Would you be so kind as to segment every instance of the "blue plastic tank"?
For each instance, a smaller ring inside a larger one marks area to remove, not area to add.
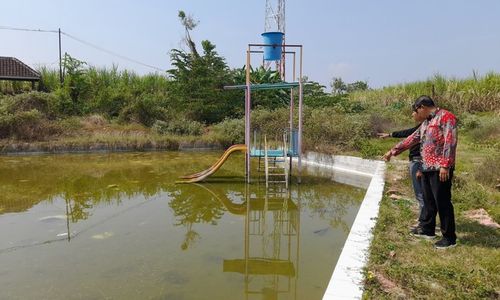
[[[273,45],[271,46],[264,46],[264,60],[269,60],[271,61],[276,60],[281,60],[282,46],[284,33],[280,32],[266,32],[262,34],[264,44]]]

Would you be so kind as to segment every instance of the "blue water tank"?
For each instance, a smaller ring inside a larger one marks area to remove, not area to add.
[[[281,60],[282,46],[284,33],[280,32],[266,32],[262,34],[263,39],[263,43],[268,45],[270,46],[264,46],[264,60],[271,60],[269,61],[277,60]]]

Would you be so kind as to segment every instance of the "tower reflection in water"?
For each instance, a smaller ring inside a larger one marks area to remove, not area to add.
[[[280,299],[279,294],[286,294],[285,299],[296,299],[298,274],[300,227],[300,196],[296,204],[292,199],[290,190],[280,185],[265,187],[252,193],[248,184],[245,188],[245,202],[238,204],[234,203],[224,195],[217,194],[205,185],[198,185],[208,191],[224,205],[229,212],[244,216],[244,252],[241,257],[223,259],[223,272],[241,273],[244,277],[244,294],[247,299]]]

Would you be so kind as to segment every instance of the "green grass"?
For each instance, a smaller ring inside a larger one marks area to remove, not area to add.
[[[404,198],[400,200],[391,200],[385,195],[381,203],[378,221],[374,231],[374,238],[371,246],[369,261],[365,271],[365,288],[364,299],[392,299],[397,298],[422,299],[498,299],[500,291],[500,232],[465,218],[463,212],[470,209],[483,208],[498,222],[500,221],[499,209],[500,194],[493,184],[487,185],[476,180],[475,174],[482,174],[484,182],[491,182],[498,175],[494,170],[490,175],[482,173],[482,168],[489,167],[496,170],[500,161],[490,159],[495,151],[486,147],[475,147],[470,141],[474,139],[466,132],[462,132],[459,142],[457,167],[452,192],[452,197],[455,209],[458,243],[456,248],[440,251],[433,248],[432,242],[418,239],[409,235],[409,228],[415,224],[418,210],[410,184],[405,164],[399,163],[390,163],[386,171],[389,179],[400,173],[404,179],[397,180],[387,179],[386,189],[395,188],[403,191]],[[395,285],[389,287],[381,285],[385,278]],[[387,141],[372,141],[381,145]]]
[[[495,299],[500,281],[500,270],[498,262],[500,258],[500,238],[498,230],[491,229],[458,216],[457,221],[458,247],[442,251],[433,249],[432,242],[411,237],[408,233],[409,227],[414,219],[415,215],[408,200],[393,201],[384,196],[380,209],[380,213],[375,232],[375,237],[371,246],[370,260],[365,273],[378,273],[395,283],[398,288],[404,291],[404,298],[415,299],[481,299],[488,298]],[[394,290],[386,290],[382,289],[376,277],[367,276],[364,299],[395,298]]]
[[[436,101],[439,106],[448,108],[457,113],[472,112],[500,111],[500,74],[496,73],[489,73],[483,76],[473,76],[465,79],[447,78],[438,74],[424,81],[413,82],[386,87],[385,88],[354,93],[351,98],[354,101],[359,101],[365,105],[374,106],[384,105],[394,107],[409,107],[418,96],[423,95],[431,95]]]

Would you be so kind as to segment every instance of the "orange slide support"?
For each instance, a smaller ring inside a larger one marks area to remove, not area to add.
[[[176,181],[176,183],[192,183],[201,181],[208,177],[217,171],[225,162],[232,153],[239,151],[246,152],[248,148],[243,144],[238,144],[232,146],[226,150],[222,156],[218,160],[218,161],[209,168],[200,172],[189,175],[179,177],[186,180]]]

